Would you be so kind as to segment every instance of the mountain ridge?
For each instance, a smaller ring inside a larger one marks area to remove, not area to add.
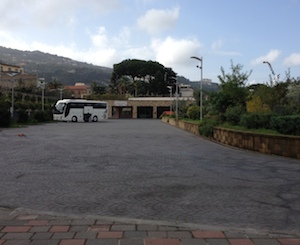
[[[47,81],[51,81],[56,80],[64,85],[73,85],[77,82],[82,82],[88,85],[94,82],[102,86],[108,87],[110,84],[111,75],[114,69],[108,67],[98,66],[84,62],[77,61],[70,58],[42,52],[37,50],[33,51],[24,51],[15,49],[7,48],[0,46],[0,62],[7,64],[20,66],[24,67],[25,73],[35,74],[39,77],[43,77]],[[179,83],[187,84],[195,89],[199,89],[199,82],[194,82],[182,76],[178,76]],[[207,84],[203,82],[203,90],[212,91],[218,91],[218,84],[214,83]]]
[[[65,57],[42,52],[37,50],[35,51],[23,51],[4,47],[0,46],[0,62],[7,64],[15,65],[24,67],[26,73],[34,74],[38,74],[38,77],[44,77],[48,81],[56,80],[60,82],[65,85],[72,85],[77,82],[84,82],[88,84],[95,82],[103,86],[109,86],[111,74],[113,69],[108,67],[98,66],[78,61]]]

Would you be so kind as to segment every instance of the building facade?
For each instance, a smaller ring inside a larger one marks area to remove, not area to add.
[[[91,86],[88,86],[84,83],[75,83],[75,85],[73,86],[65,86],[64,88],[71,92],[72,98],[82,99],[87,96],[92,94],[92,91]]]
[[[189,104],[194,103],[194,98],[190,97],[177,97],[179,98],[173,97],[140,97],[138,98],[130,98],[127,100],[111,100],[107,101],[108,103],[108,118],[134,118],[132,119],[139,118],[159,118],[164,111],[176,111],[176,100],[180,101],[184,101]]]
[[[1,63],[0,64],[0,86],[2,90],[8,90],[12,88],[13,87],[25,87],[36,86],[37,80],[37,79],[36,75],[32,74],[28,74],[24,72],[24,68],[19,66],[12,65]]]

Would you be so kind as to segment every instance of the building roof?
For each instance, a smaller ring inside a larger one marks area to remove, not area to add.
[[[177,98],[177,97],[137,97],[133,98],[128,98],[128,100],[137,101],[165,101],[176,100]],[[195,100],[194,98],[190,97],[178,97],[178,99],[179,100]]]

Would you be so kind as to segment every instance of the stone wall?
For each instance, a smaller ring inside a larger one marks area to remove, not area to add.
[[[243,149],[255,151],[267,154],[271,154],[299,159],[300,159],[300,137],[294,136],[280,136],[276,135],[254,134],[254,133],[215,127],[214,132],[213,139],[218,142],[228,145]],[[175,118],[171,118],[163,117],[162,121],[169,124],[190,132],[196,135],[199,135],[198,125],[196,124],[180,121],[176,122]]]
[[[232,130],[216,127],[214,129],[214,133],[213,138],[217,141],[224,144],[232,146],[249,150],[257,151],[262,153],[271,154],[300,159],[300,137],[292,136],[264,135],[266,134],[255,134],[250,132],[246,132],[234,130]]]

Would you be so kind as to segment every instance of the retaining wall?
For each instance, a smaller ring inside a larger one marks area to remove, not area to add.
[[[269,154],[271,154],[299,159],[300,159],[300,137],[296,136],[283,136],[273,135],[257,134],[253,133],[216,127],[214,128],[213,139],[216,141],[228,145],[240,148],[259,152]],[[190,132],[196,135],[199,135],[198,125],[196,124],[180,121],[176,122],[175,118],[169,118],[165,117],[161,119],[164,122]]]

